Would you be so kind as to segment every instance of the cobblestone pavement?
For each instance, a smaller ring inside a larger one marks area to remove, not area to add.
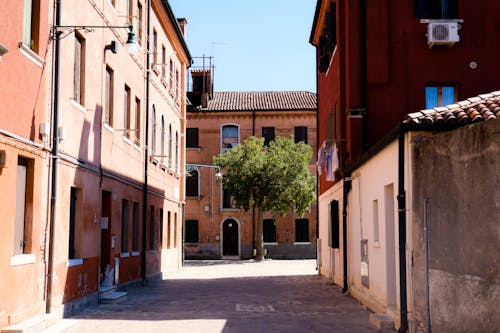
[[[318,275],[315,269],[316,260],[268,260],[264,262],[240,261],[187,261],[182,271],[168,274],[164,280],[142,287],[131,289],[125,300],[117,304],[103,304],[89,308],[71,318],[62,320],[68,327],[61,332],[67,333],[86,332],[90,333],[113,332],[121,333],[182,332],[224,333],[239,332],[377,332],[369,321],[369,311],[352,298],[343,294],[340,289]]]

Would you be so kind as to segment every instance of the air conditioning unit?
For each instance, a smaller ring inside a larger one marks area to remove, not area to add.
[[[451,45],[459,41],[459,33],[458,35],[459,26],[457,22],[429,22],[427,36],[429,46],[442,44],[447,45]]]

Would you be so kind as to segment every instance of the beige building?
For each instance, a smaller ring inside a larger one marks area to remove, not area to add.
[[[202,105],[193,105],[188,108],[187,118],[186,147],[187,151],[186,206],[184,240],[185,258],[223,258],[227,257],[252,258],[254,246],[254,220],[257,214],[250,209],[246,212],[233,207],[231,199],[216,180],[217,170],[211,166],[213,157],[252,136],[263,137],[268,141],[278,136],[294,136],[297,141],[303,140],[312,146],[314,161],[316,154],[316,97],[314,93],[294,91],[288,92],[209,92],[201,94],[195,89],[204,85],[196,85],[196,74],[194,74],[194,91],[188,94],[192,103],[198,101]],[[316,258],[316,204],[310,210],[304,217],[290,215],[283,218],[278,218],[276,225],[269,214],[264,216],[264,246],[269,258]],[[206,87],[211,87],[210,79],[206,79]],[[315,174],[315,166],[311,164],[310,171]]]

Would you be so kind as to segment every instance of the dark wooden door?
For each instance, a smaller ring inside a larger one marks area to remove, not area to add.
[[[107,191],[102,191],[102,203],[101,236],[100,259],[101,276],[104,277],[104,273],[108,264],[112,269],[111,258],[111,241],[112,243],[111,234],[111,209],[112,197],[111,192]]]
[[[239,234],[238,227],[238,223],[232,219],[227,219],[223,224],[223,256],[238,256],[238,238]]]

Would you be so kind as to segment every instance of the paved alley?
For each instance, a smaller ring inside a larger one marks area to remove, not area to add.
[[[329,283],[323,278],[317,275],[315,268],[316,260],[295,260],[291,261],[270,260],[260,263],[249,261],[188,261],[182,271],[167,275],[164,280],[142,288],[131,289],[125,300],[118,304],[100,305],[89,308],[75,316],[64,320],[60,323],[66,327],[62,332],[69,333],[85,332],[89,333],[114,332],[120,333],[179,332],[227,333],[234,332],[377,332],[369,321],[369,311],[352,298],[342,294],[341,289]]]

